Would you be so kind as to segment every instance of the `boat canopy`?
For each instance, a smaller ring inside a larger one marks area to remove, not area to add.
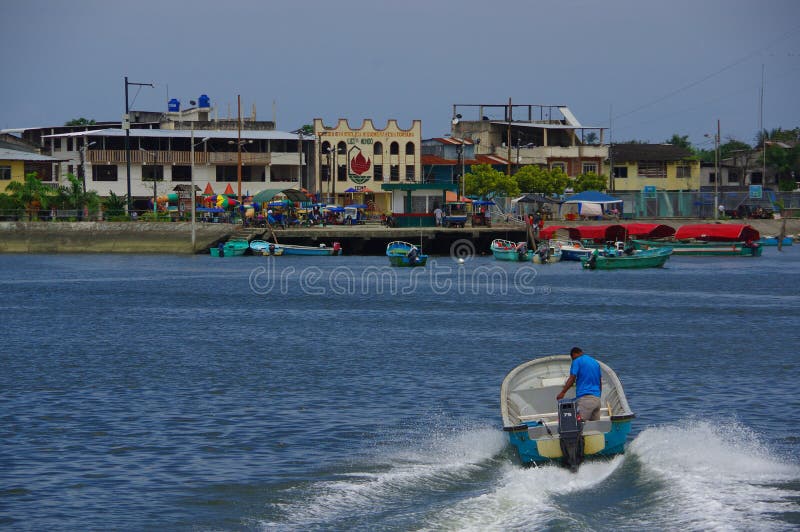
[[[575,228],[579,233],[579,238],[583,240],[592,240],[599,243],[601,242],[625,240],[627,232],[624,226],[616,224],[610,225],[602,225],[580,226]]]
[[[744,224],[692,224],[682,226],[675,232],[675,238],[679,240],[692,239],[711,241],[723,241],[727,242],[740,241],[757,241],[760,237],[760,233],[751,226]]]
[[[539,233],[540,237],[547,240],[557,238],[562,238],[564,233],[568,233],[568,238],[574,240],[580,240],[580,233],[576,227],[569,227],[556,225],[543,228]]]
[[[628,224],[622,224],[626,230],[629,237],[641,239],[654,239],[667,238],[672,236],[676,233],[675,229],[667,225],[661,224],[637,223],[630,223]]]

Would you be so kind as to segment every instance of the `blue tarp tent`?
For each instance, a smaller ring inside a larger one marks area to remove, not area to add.
[[[621,214],[623,200],[613,197],[598,191],[584,191],[573,196],[565,200],[560,209],[561,216],[573,215],[585,217],[603,216],[601,215],[616,208],[617,214]]]

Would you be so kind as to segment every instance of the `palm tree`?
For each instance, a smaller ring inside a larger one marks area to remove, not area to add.
[[[56,193],[57,194],[58,202],[63,208],[69,208],[78,211],[78,218],[81,218],[84,207],[94,210],[100,202],[97,193],[93,191],[89,192],[84,191],[81,181],[74,174],[67,174],[69,185],[59,187]]]
[[[48,208],[53,199],[54,193],[53,189],[41,181],[38,177],[36,172],[26,174],[24,181],[13,181],[8,184],[6,188],[7,193],[21,203],[25,208],[28,213],[28,219],[32,220],[35,211],[37,211],[41,208]]]

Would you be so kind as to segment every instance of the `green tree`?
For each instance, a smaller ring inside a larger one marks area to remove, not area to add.
[[[22,205],[23,205],[28,214],[28,219],[32,220],[35,211],[48,208],[54,197],[54,190],[50,187],[44,184],[38,177],[36,172],[26,174],[24,181],[12,181],[6,186],[6,191]]]
[[[668,144],[692,150],[692,146],[688,135],[683,135],[673,134],[671,138],[665,141]]]
[[[472,165],[469,173],[465,174],[465,188],[466,194],[476,196],[483,198],[493,195],[502,196],[509,196],[519,194],[519,189],[514,179],[486,164]]]
[[[81,118],[73,119],[65,123],[65,126],[75,126],[94,125],[96,124],[95,120],[91,119],[87,119],[82,117]]]
[[[313,136],[314,134],[314,130],[312,125],[308,124],[304,124],[299,130],[303,135],[308,136]]]
[[[584,174],[579,175],[573,180],[572,185],[574,192],[581,192],[589,190],[604,191],[607,189],[608,178],[604,175],[599,175],[593,172],[589,172]]]
[[[534,165],[528,165],[520,169],[514,176],[517,182],[520,191],[524,193],[555,194],[562,194],[567,186],[569,181],[568,177],[559,167],[551,170]]]
[[[56,192],[57,203],[63,208],[75,209],[82,212],[85,206],[91,210],[95,210],[100,202],[99,198],[96,192],[86,192],[83,188],[81,180],[74,175],[70,173],[66,175],[70,184],[60,187]]]
[[[113,191],[109,191],[109,196],[103,201],[107,218],[108,217],[116,217],[124,215],[127,203],[127,195],[118,196]]]
[[[595,145],[599,144],[599,138],[596,132],[592,131],[585,135],[584,142],[587,145]]]

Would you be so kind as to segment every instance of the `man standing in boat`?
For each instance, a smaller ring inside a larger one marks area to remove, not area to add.
[[[588,355],[583,354],[581,348],[575,347],[571,350],[570,355],[572,359],[569,376],[562,390],[557,396],[557,400],[561,400],[569,389],[576,383],[577,409],[581,419],[585,421],[599,420],[600,406],[600,399],[602,388],[600,367],[597,361]]]

